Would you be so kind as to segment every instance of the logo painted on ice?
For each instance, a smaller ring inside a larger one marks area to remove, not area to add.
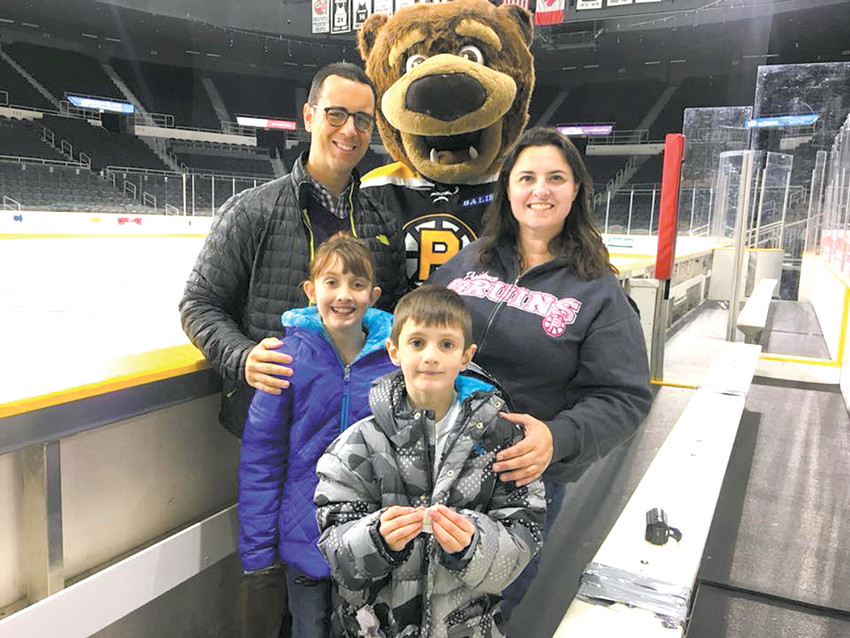
[[[552,337],[559,337],[565,333],[567,326],[574,324],[582,304],[577,299],[571,298],[559,299],[553,295],[504,282],[487,272],[479,273],[470,270],[463,278],[457,278],[450,282],[447,287],[462,295],[491,300],[496,303],[503,302],[514,308],[544,317],[541,324],[545,333]]]

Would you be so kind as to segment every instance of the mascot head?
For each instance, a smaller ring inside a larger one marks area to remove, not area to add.
[[[359,50],[366,64],[366,72],[376,85],[379,97],[378,124],[382,139],[391,156],[433,181],[450,184],[468,183],[497,172],[504,152],[518,139],[525,125],[534,79],[533,59],[529,50],[533,32],[531,17],[527,10],[512,3],[496,7],[486,0],[456,0],[446,3],[409,5],[393,15],[372,14],[358,33]]]

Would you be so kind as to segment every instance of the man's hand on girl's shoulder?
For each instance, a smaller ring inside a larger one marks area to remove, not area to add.
[[[245,379],[251,387],[275,395],[280,395],[284,389],[288,388],[290,384],[286,377],[293,375],[293,370],[285,365],[293,362],[292,356],[275,350],[283,344],[279,339],[272,337],[264,339],[249,352],[245,366]]]

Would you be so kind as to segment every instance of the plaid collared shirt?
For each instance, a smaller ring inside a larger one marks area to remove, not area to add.
[[[316,201],[324,208],[340,219],[345,219],[349,214],[350,210],[349,195],[352,184],[351,178],[339,197],[335,198],[329,190],[312,177],[306,169],[300,156],[293,166],[293,173],[296,181],[307,181],[310,185],[311,192]]]

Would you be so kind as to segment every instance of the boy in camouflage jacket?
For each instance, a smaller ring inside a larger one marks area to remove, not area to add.
[[[412,292],[399,302],[387,351],[402,371],[377,380],[369,394],[373,415],[351,426],[333,442],[317,464],[319,483],[315,496],[321,538],[318,545],[330,564],[338,595],[332,619],[333,636],[490,638],[504,635],[498,595],[521,571],[542,545],[540,530],[545,514],[544,490],[539,480],[519,489],[511,482],[501,482],[491,468],[496,454],[524,437],[520,427],[498,416],[506,405],[489,383],[459,374],[474,354],[469,315],[461,297],[441,286],[427,285]]]

